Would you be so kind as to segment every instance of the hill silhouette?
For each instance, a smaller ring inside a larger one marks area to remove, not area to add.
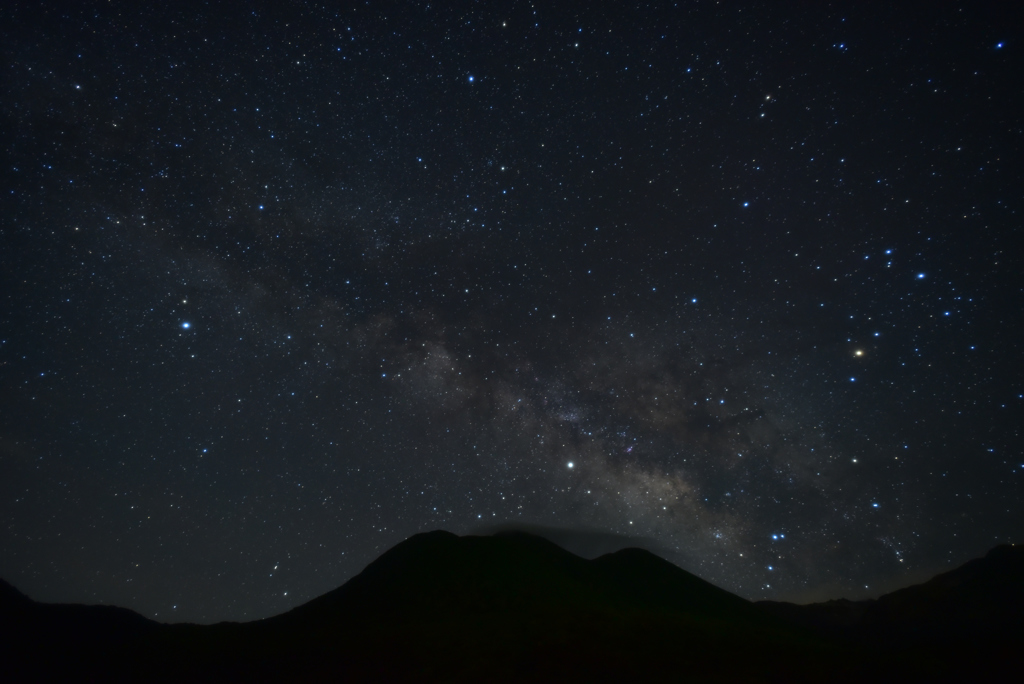
[[[786,620],[823,632],[871,640],[899,638],[907,640],[955,640],[967,638],[995,638],[1002,634],[1021,630],[1021,609],[1024,605],[1024,546],[1001,545],[994,548],[983,558],[975,559],[951,571],[939,575],[924,583],[901,589],[876,599],[860,601],[837,600],[801,606],[787,603],[763,601],[758,604]]]
[[[989,681],[1019,681],[1024,675],[1020,668],[1024,661],[1020,645],[1024,632],[1024,545],[1001,545],[991,549],[985,557],[972,560],[953,570],[939,575],[924,583],[901,589],[876,599],[860,601],[838,600],[806,605],[764,601],[757,605],[793,624],[807,628],[820,635],[856,644],[876,654],[876,660],[889,663],[888,669],[935,680],[953,680],[986,671]]]
[[[642,549],[626,549],[587,561],[542,538],[521,532],[461,537],[443,531],[417,535],[390,549],[343,586],[286,613],[257,622],[210,625],[164,625],[117,607],[38,604],[8,584],[0,583],[0,662],[6,663],[4,681],[547,681],[883,681],[929,681],[980,676],[992,682],[1019,666],[1020,610],[1024,605],[1024,547],[1000,547],[954,571],[870,602],[832,602],[808,606],[750,602],[721,589]]]

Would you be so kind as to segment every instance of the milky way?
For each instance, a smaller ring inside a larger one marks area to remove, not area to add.
[[[1020,57],[1006,18],[972,9],[914,15],[860,6],[826,9],[692,3],[681,8],[375,5],[338,9],[302,3],[245,10],[178,6],[160,9],[105,4],[67,9],[16,4],[4,23],[2,252],[0,256],[0,575],[39,600],[115,603],[163,620],[253,619],[280,612],[342,584],[383,551],[416,532],[444,528],[461,534],[515,523],[635,539],[708,580],[748,598],[855,598],[908,584],[1022,535],[1020,269],[1013,239],[1020,226]]]

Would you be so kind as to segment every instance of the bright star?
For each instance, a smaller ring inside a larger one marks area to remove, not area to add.
[[[190,322],[186,322],[188,321],[181,323],[181,327],[184,329],[189,329],[191,326]]]
[[[567,463],[567,467],[570,469],[573,469],[574,467],[574,462],[571,461]]]

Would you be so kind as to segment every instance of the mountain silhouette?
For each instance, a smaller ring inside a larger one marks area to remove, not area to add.
[[[520,532],[504,532],[491,536],[459,536],[439,531],[414,536],[381,556],[360,574],[340,588],[270,621],[336,620],[354,611],[368,610],[426,617],[442,613],[454,615],[545,612],[552,610],[631,610],[643,609],[764,622],[764,613],[748,602],[689,573],[645,550],[627,549],[587,561],[538,536]]]
[[[38,604],[0,580],[0,655],[5,681],[488,681],[892,681],[925,681],[1010,678],[1020,666],[1020,611],[1024,606],[1024,547],[998,547],[986,556],[925,583],[867,602],[836,601],[806,606],[771,602],[752,603],[712,585],[647,551],[628,548],[587,561],[540,537],[521,532],[461,537],[443,531],[416,535],[389,550],[341,587],[283,614],[256,622],[209,625],[161,624],[119,607]]]
[[[953,570],[939,575],[924,583],[898,590],[875,599],[860,601],[838,600],[806,605],[764,601],[756,605],[793,624],[807,628],[818,634],[858,645],[888,659],[890,672],[900,671],[934,681],[977,678],[979,672],[986,672],[988,681],[1019,681],[1023,678],[1024,602],[1024,545],[1001,545],[991,549],[985,557],[972,560]]]
[[[785,619],[819,631],[868,639],[943,640],[969,638],[991,638],[1021,630],[1021,609],[1024,605],[1024,546],[1002,545],[994,548],[983,558],[975,559],[951,571],[939,575],[924,583],[901,589],[876,599],[860,601],[837,600],[800,606],[787,603],[765,601],[756,604]]]

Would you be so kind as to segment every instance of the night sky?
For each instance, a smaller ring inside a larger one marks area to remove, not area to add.
[[[715,584],[751,599],[862,598],[912,583],[1024,536],[1024,392],[1021,248],[1024,43],[1010,3],[933,5],[920,14],[878,5],[696,3],[551,7],[549,3],[309,4],[224,5],[14,2],[0,10],[3,163],[0,208],[0,575],[37,600],[118,604],[163,621],[245,620],[276,614],[337,587],[389,547],[418,532],[442,528],[461,534],[516,523],[636,540]]]

